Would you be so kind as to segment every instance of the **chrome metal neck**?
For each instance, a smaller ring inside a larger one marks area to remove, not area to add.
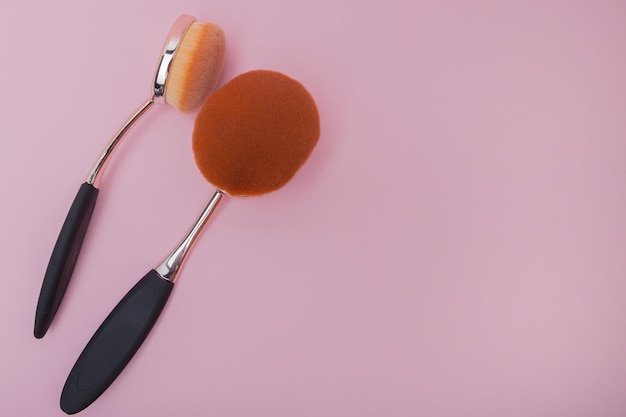
[[[114,136],[102,152],[97,160],[87,175],[86,182],[92,185],[96,188],[99,188],[102,176],[107,165],[122,139],[125,135],[136,122],[142,118],[152,106],[155,103],[153,99],[148,99],[131,115]]]
[[[200,215],[198,219],[180,243],[164,261],[156,268],[156,272],[164,279],[174,283],[184,260],[194,243],[196,239],[206,224],[224,195],[224,191],[216,190],[214,194]]]
[[[125,135],[136,122],[142,118],[155,103],[165,103],[165,96],[164,98],[166,84],[172,62],[186,32],[191,25],[196,19],[189,15],[182,15],[175,22],[171,28],[161,53],[161,57],[156,67],[152,89],[152,97],[145,101],[127,120],[117,132],[107,145],[87,175],[86,182],[99,189],[99,187],[103,173],[109,161]]]
[[[171,28],[162,50],[161,56],[155,72],[153,87],[154,101],[161,103],[165,103],[165,88],[171,65],[175,57],[175,55],[188,29],[196,20],[193,16],[187,15],[181,15],[176,21]]]

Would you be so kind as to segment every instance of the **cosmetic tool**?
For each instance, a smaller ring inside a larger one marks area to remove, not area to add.
[[[215,24],[196,21],[194,17],[182,14],[176,21],[170,31],[165,43],[155,72],[151,95],[124,123],[105,148],[89,172],[85,181],[80,187],[62,227],[51,255],[42,284],[35,314],[34,334],[35,338],[42,338],[49,329],[65,293],[75,266],[96,202],[103,174],[108,163],[124,137],[135,123],[139,121],[155,104],[168,103],[183,113],[196,111],[217,83],[223,65],[225,44],[223,31]]]
[[[307,159],[317,143],[320,133],[318,112],[312,97],[300,83],[280,73],[266,70],[256,70],[238,76],[207,98],[196,119],[193,136],[193,150],[196,163],[203,176],[217,188],[197,220],[178,246],[156,268],[151,270],[131,289],[110,313],[89,341],[74,365],[63,388],[60,403],[62,410],[69,414],[81,411],[98,398],[118,376],[140,347],[162,311],[171,292],[183,262],[199,234],[225,195],[244,197],[261,195],[279,189],[289,181]]]

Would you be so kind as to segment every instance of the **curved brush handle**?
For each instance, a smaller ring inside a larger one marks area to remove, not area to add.
[[[81,186],[69,211],[51,255],[42,285],[37,305],[35,317],[34,334],[35,338],[42,338],[46,333],[57,311],[66,290],[80,251],[96,202],[99,190],[85,181]]]
[[[34,334],[36,338],[42,338],[46,333],[54,317],[63,297],[73,271],[94,208],[98,193],[98,188],[105,169],[112,156],[118,148],[124,137],[134,124],[141,119],[154,104],[154,100],[150,98],[143,103],[126,121],[107,145],[91,169],[85,182],[81,186],[63,226],[54,249],[44,278],[36,312]]]
[[[137,351],[154,325],[164,307],[173,287],[173,283],[162,278],[155,270],[151,270],[125,296],[112,311],[95,333],[77,360],[68,377],[62,392],[60,403],[61,409],[68,414],[74,414],[86,408],[104,392],[119,375]]]

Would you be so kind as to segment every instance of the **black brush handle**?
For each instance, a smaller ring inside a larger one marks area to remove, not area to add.
[[[41,339],[46,333],[58,309],[67,288],[77,260],[96,202],[99,190],[90,184],[86,182],[81,185],[65,220],[51,255],[41,288],[35,315],[34,336]]]
[[[119,375],[135,354],[149,333],[164,307],[173,287],[173,283],[162,278],[155,270],[151,270],[130,290],[111,312],[95,333],[77,360],[68,377],[63,389],[60,402],[61,409],[68,414],[74,414],[86,408],[104,392]]]

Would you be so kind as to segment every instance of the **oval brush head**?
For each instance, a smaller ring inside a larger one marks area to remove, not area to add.
[[[176,52],[165,87],[165,101],[180,111],[187,113],[197,110],[202,104],[204,100],[215,87],[218,81],[224,61],[225,37],[221,28],[213,23],[201,22],[193,22],[186,31]]]
[[[204,177],[220,190],[232,196],[257,196],[279,189],[289,181],[310,155],[320,136],[319,115],[313,98],[300,83],[278,72],[263,70],[256,70],[237,76],[207,98],[196,119],[193,135],[193,151],[196,163]]]

